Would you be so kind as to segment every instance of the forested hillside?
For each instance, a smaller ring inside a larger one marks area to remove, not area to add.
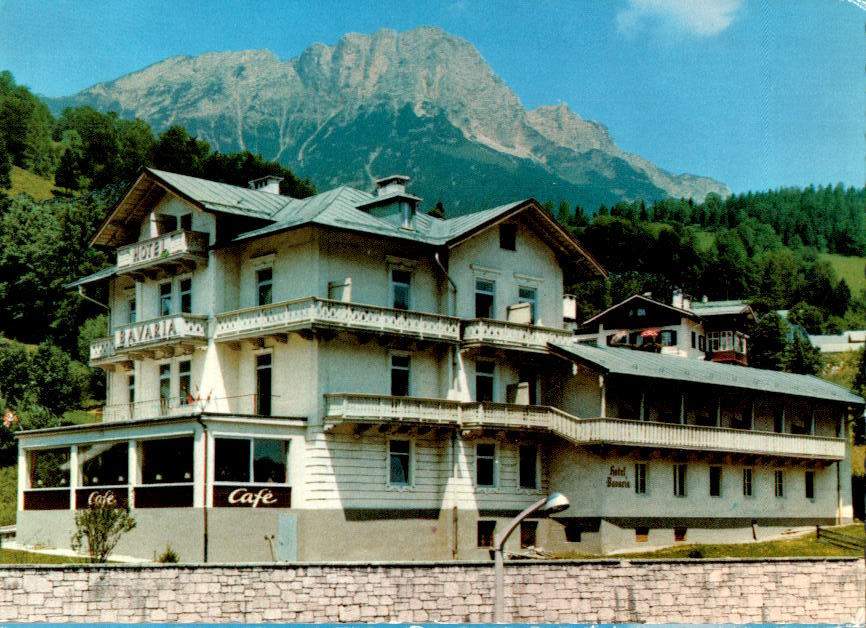
[[[88,247],[89,238],[140,166],[144,165],[241,185],[256,177],[271,173],[284,177],[283,192],[299,198],[315,192],[314,185],[280,166],[251,153],[227,154],[212,151],[210,146],[176,125],[156,135],[145,121],[121,119],[116,113],[103,114],[89,107],[68,108],[55,118],[27,88],[16,85],[10,73],[0,73],[0,299],[0,333],[0,410],[10,405],[28,427],[58,424],[65,409],[98,405],[104,394],[101,374],[86,367],[90,339],[106,333],[101,309],[63,288],[70,281],[109,265],[111,256]],[[712,193],[701,204],[688,199],[669,199],[648,204],[639,199],[609,207],[572,209],[567,200],[547,206],[610,271],[610,279],[568,287],[579,296],[582,320],[631,294],[648,292],[665,302],[677,287],[697,298],[749,300],[762,315],[780,309],[790,310],[789,318],[814,333],[866,327],[866,300],[839,277],[825,255],[863,256],[866,239],[866,190],[830,185],[749,193],[723,199]],[[769,313],[752,332],[751,349],[755,366],[811,372],[815,369],[815,355],[802,342],[779,339],[784,330],[778,318]],[[13,167],[52,181],[54,199],[38,202],[27,194],[7,195]],[[8,461],[14,446],[7,430],[0,430],[0,464]]]

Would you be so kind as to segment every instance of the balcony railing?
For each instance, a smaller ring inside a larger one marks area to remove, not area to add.
[[[112,338],[100,338],[92,341],[90,347],[90,362],[95,364],[99,363],[103,363],[111,361],[115,358],[114,345]]]
[[[573,338],[572,332],[564,329],[521,324],[489,319],[476,319],[463,322],[462,340],[466,344],[488,344],[508,348],[541,351],[546,351],[548,343],[570,343]]]
[[[117,269],[119,273],[133,272],[156,266],[187,261],[203,261],[207,259],[208,233],[178,230],[143,241],[122,247],[117,250]]]
[[[255,337],[270,334],[319,327],[371,332],[450,342],[457,342],[459,338],[459,319],[447,316],[322,299],[313,296],[284,302],[232,311],[216,316],[215,340],[221,341]]]
[[[102,411],[102,421],[107,422],[130,421],[130,420],[168,417],[187,416],[201,412],[201,404],[188,403],[188,399],[174,398],[167,399],[157,399],[105,406]]]
[[[845,439],[824,437],[743,430],[725,428],[637,421],[607,418],[580,419],[554,409],[551,413],[551,429],[570,441],[580,444],[613,444],[642,447],[727,452],[803,458],[840,460],[845,456]]]
[[[181,313],[119,326],[114,330],[113,343],[114,354],[162,345],[186,342],[197,343],[207,342],[208,316]],[[92,344],[91,353],[95,350]]]
[[[548,430],[578,445],[609,444],[662,449],[697,450],[814,459],[839,460],[845,457],[845,439],[762,432],[724,428],[636,421],[607,418],[578,418],[552,407],[480,402],[462,402],[446,400],[340,393],[325,395],[325,425],[330,428],[346,423],[412,423],[448,425],[468,429],[487,427],[491,428]]]

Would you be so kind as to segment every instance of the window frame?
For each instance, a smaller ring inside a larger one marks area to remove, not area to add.
[[[520,549],[526,549],[532,547],[537,547],[537,541],[538,521],[526,519],[520,522]],[[528,541],[531,537],[531,542]]]
[[[541,487],[541,458],[540,445],[537,443],[523,443],[518,445],[518,475],[517,473],[518,488],[527,491],[539,491]],[[528,487],[523,481],[524,477],[524,460],[523,451],[532,449],[534,453],[532,465],[533,485]]]
[[[173,282],[169,280],[158,283],[158,297],[159,315],[160,317],[169,316],[174,313]]]
[[[518,285],[517,304],[530,303],[530,324],[537,324],[538,318],[538,287],[533,285]],[[532,296],[531,299],[522,295],[522,291],[531,292]]]
[[[804,470],[804,494],[806,499],[813,501],[815,500],[815,474],[814,470]]]
[[[503,250],[516,251],[517,227],[519,226],[515,223],[501,223],[499,226],[499,248]]]
[[[474,293],[475,299],[475,311],[474,309],[475,318],[486,319],[496,319],[496,281],[485,277],[475,277],[475,289]],[[487,316],[483,316],[479,314],[479,305],[478,303],[479,295],[489,297],[490,301]],[[491,286],[489,290],[479,289],[479,283],[489,284]]]
[[[414,273],[413,269],[400,265],[392,265],[389,269],[389,308],[394,310],[411,311],[413,306],[412,286],[414,282]],[[397,286],[404,286],[406,295],[405,302],[405,307],[400,306],[396,303],[397,297]],[[404,273],[409,278],[406,282],[395,279],[395,273]]]
[[[492,360],[475,360],[475,400],[479,402],[495,402],[496,398],[496,363]],[[479,390],[479,379],[484,379],[489,380],[489,398],[482,399]],[[490,370],[488,371],[482,371],[478,369],[482,365]]]
[[[254,414],[257,416],[273,416],[273,355],[272,351],[266,351],[254,354],[255,384],[255,393]],[[262,394],[262,381],[260,373],[266,370],[268,371],[268,385],[267,404],[262,404],[262,399],[266,396]],[[267,364],[260,363],[266,358]],[[263,412],[263,405],[265,410],[268,412]]]
[[[497,443],[493,441],[482,440],[476,441],[474,451],[475,456],[474,465],[474,477],[475,485],[478,489],[487,490],[496,490],[499,486],[499,448]],[[479,480],[479,464],[482,460],[489,461],[490,466],[491,484],[481,484]],[[479,455],[479,447],[492,447],[492,455]]]
[[[709,497],[722,497],[723,470],[721,465],[709,465]]]
[[[646,462],[635,462],[634,467],[634,473],[635,493],[639,495],[647,495],[648,465]]]
[[[685,498],[688,496],[687,491],[688,473],[687,468],[687,463],[675,463],[673,466],[673,493],[675,497],[681,498]]]
[[[753,479],[754,475],[753,472],[753,468],[749,467],[745,467],[743,470],[743,497],[753,497],[754,489]]]
[[[185,359],[177,361],[178,375],[178,394],[179,406],[187,406],[191,404],[192,370],[192,359]],[[186,378],[186,390],[184,390],[184,381]],[[184,370],[185,366],[188,370]]]
[[[386,484],[388,488],[402,490],[414,488],[415,476],[415,442],[413,438],[388,438],[386,446]],[[400,465],[404,469],[407,477],[405,482],[395,481],[392,471],[393,469],[393,459],[395,455],[401,457],[406,456],[406,466]],[[407,452],[393,452],[393,444],[398,442],[407,444]]]
[[[177,278],[178,287],[177,291],[178,297],[179,313],[192,313],[192,275],[184,275]],[[184,283],[188,283],[188,288],[184,290]]]
[[[412,356],[410,352],[392,351],[388,355],[389,392],[390,396],[403,397],[409,397],[412,393]],[[395,394],[395,386],[394,375],[395,371],[405,372],[406,381],[405,388],[405,394]],[[401,366],[395,366],[394,361],[395,358],[406,358],[406,364],[405,368]]]
[[[173,396],[172,393],[172,371],[173,371],[171,362],[164,362],[159,364],[158,365],[158,377],[159,397],[161,404],[169,404]]]
[[[276,438],[268,436],[246,436],[223,434],[215,434],[214,439],[214,476],[212,480],[214,486],[225,485],[235,485],[239,484],[261,486],[291,486],[290,464],[291,452],[291,438]],[[218,440],[248,441],[249,454],[247,480],[217,480],[217,444]],[[285,480],[281,482],[269,482],[257,481],[255,477],[255,447],[257,441],[272,441],[282,443],[284,447],[284,454],[283,461],[285,472]]]
[[[774,493],[775,497],[780,498],[784,498],[784,470],[780,469],[774,469]]]
[[[254,269],[254,284],[255,290],[254,294],[255,306],[261,307],[274,304],[273,297],[274,280],[273,265],[263,265]],[[267,297],[263,300],[263,289],[268,289]],[[269,278],[263,279],[262,276],[263,273],[269,273]]]

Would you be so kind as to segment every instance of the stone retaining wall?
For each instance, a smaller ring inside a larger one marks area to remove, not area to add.
[[[438,622],[455,623],[492,621],[493,563],[479,563],[396,563],[267,565],[29,566],[0,566],[0,622]],[[785,559],[781,560],[575,561],[511,563],[506,565],[506,621],[528,623],[602,622],[697,623],[798,622],[833,623],[864,621],[864,564],[862,559]]]

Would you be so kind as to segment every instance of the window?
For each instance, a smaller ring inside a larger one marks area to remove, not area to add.
[[[732,331],[721,331],[719,332],[709,332],[708,336],[709,342],[709,349],[711,352],[726,351],[734,351],[734,339]]]
[[[171,314],[172,308],[172,286],[171,282],[167,282],[159,284],[159,300],[160,316],[166,316]]]
[[[566,541],[572,543],[581,542],[582,534],[582,529],[577,525],[565,525],[565,533]]]
[[[268,305],[272,303],[273,291],[273,275],[272,268],[263,268],[256,271],[256,304],[260,306],[264,305]]]
[[[407,202],[401,202],[400,205],[402,227],[406,229],[412,229],[414,221],[414,205]]]
[[[391,275],[392,308],[396,309],[405,310],[410,309],[410,298],[411,272],[406,270],[392,270]]]
[[[179,283],[179,288],[180,310],[183,313],[191,313],[191,278],[182,278]]]
[[[411,442],[408,440],[389,440],[389,483],[393,486],[409,486],[412,482],[412,469]]]
[[[530,322],[534,324],[537,320],[536,315],[536,289],[531,287],[519,287],[518,296],[518,303],[530,303]]]
[[[773,429],[775,433],[784,433],[784,407],[776,407],[773,414],[774,422]]]
[[[495,282],[482,279],[476,279],[475,292],[475,318],[486,318],[490,319],[495,318],[495,304],[494,300],[495,292]]]
[[[189,214],[184,214],[178,217],[178,225],[179,229],[187,231],[192,231],[192,213],[187,213]]]
[[[494,544],[494,540],[496,521],[480,520],[477,523],[477,546],[480,548],[492,548]]]
[[[784,497],[784,470],[775,470],[774,475],[775,497]]]
[[[127,386],[128,393],[128,402],[133,405],[135,401],[135,375],[128,375],[128,388]]]
[[[193,482],[193,437],[188,437],[145,441],[141,443],[142,465],[142,484],[189,483]]]
[[[476,364],[476,400],[489,402],[494,400],[495,362],[479,361]]]
[[[390,358],[391,395],[396,396],[409,396],[410,392],[410,358],[408,355],[396,354],[392,354]]]
[[[529,521],[523,520],[520,525],[520,547],[524,549],[531,547],[537,546],[536,537],[538,523],[535,521]]]
[[[260,416],[270,416],[272,408],[272,354],[261,354],[256,356],[256,414]]]
[[[709,494],[713,497],[720,497],[721,495],[722,467],[718,466],[710,466],[709,471]]]
[[[137,313],[136,300],[135,296],[131,296],[127,301],[128,305],[128,323],[135,323],[137,320]]]
[[[287,465],[288,442],[283,440],[267,439],[251,439],[217,438],[215,442],[215,482],[272,483],[284,484],[288,482]]]
[[[189,405],[192,399],[191,390],[191,360],[185,360],[178,363],[179,369],[179,405]]]
[[[648,527],[635,527],[635,538],[636,542],[648,542],[649,529]]]
[[[673,467],[673,494],[678,497],[686,497],[687,464],[675,464]]]
[[[685,542],[687,533],[687,528],[683,527],[674,527],[674,538],[675,542]]]
[[[159,388],[161,405],[163,405],[163,411],[165,404],[171,399],[171,365],[167,363],[159,365]]]
[[[699,335],[698,340],[698,350],[704,352],[706,352],[706,337],[703,335]]]
[[[697,336],[696,332],[692,331],[690,335],[691,337],[691,348],[694,349],[697,347]]]
[[[814,487],[814,471],[808,470],[805,473],[804,481],[805,483],[805,498],[808,499],[813,500],[815,496]]]
[[[516,241],[517,225],[513,223],[510,224],[501,224],[499,230],[499,234],[500,248],[507,250],[516,251]]]
[[[750,498],[753,494],[752,477],[752,468],[743,468],[743,495]]]
[[[489,443],[476,443],[476,485],[480,487],[492,487],[496,486],[496,448],[495,444]]]
[[[519,446],[519,484],[520,488],[531,489],[538,489],[538,446],[535,444],[523,444]]]
[[[661,330],[659,337],[659,341],[662,346],[677,346],[677,330]]]
[[[647,467],[647,463],[635,463],[635,492],[638,494],[646,494]]]
[[[79,462],[82,468],[81,477],[81,486],[105,486],[126,484],[128,472],[128,446],[126,442],[111,444],[97,444],[79,447]]]
[[[70,450],[66,448],[58,448],[32,451],[30,457],[30,487],[35,489],[42,488],[60,488],[69,486],[70,458]]]

